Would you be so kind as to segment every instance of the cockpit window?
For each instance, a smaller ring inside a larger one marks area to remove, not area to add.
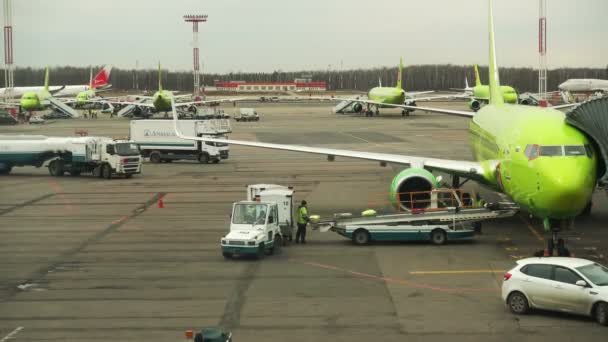
[[[540,156],[547,156],[551,157],[558,156],[563,156],[563,153],[562,146],[540,146]]]
[[[527,160],[532,160],[537,158],[539,154],[539,145],[533,144],[535,145],[527,145],[524,151],[524,155],[529,159]]]
[[[564,146],[564,151],[566,156],[582,156],[586,155],[586,151],[585,146],[579,145],[566,145],[568,146]]]
[[[544,146],[533,144],[525,146],[524,154],[528,160],[532,160],[538,157],[558,157],[565,156],[569,157],[584,156],[592,157],[593,153],[592,147],[589,145],[568,145],[564,146],[556,145],[548,145]]]
[[[593,152],[594,154],[592,146],[588,144],[586,144],[585,147],[586,153],[589,158],[592,158],[593,156]]]

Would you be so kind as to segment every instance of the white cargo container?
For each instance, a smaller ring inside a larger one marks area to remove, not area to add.
[[[150,158],[151,162],[157,163],[175,160],[198,160],[201,164],[210,162],[217,163],[221,160],[229,158],[229,145],[224,143],[193,141],[176,137],[173,120],[131,120],[130,125],[130,140],[139,145],[143,156]],[[224,139],[226,134],[231,132],[229,120],[225,119],[210,119],[208,120],[181,120],[177,122],[179,131],[185,135],[218,139]]]

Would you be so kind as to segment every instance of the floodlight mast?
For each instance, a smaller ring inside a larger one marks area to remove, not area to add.
[[[183,16],[184,22],[192,22],[193,32],[193,39],[192,43],[193,49],[193,79],[194,81],[193,88],[194,86],[193,93],[196,96],[200,95],[200,63],[198,41],[198,24],[207,21],[208,15],[187,14]]]

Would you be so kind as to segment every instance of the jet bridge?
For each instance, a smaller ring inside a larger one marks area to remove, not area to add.
[[[80,116],[80,114],[75,110],[63,102],[55,98],[49,98],[48,100],[50,105],[56,110],[64,114],[69,115],[73,118],[81,117]]]
[[[608,172],[607,168],[608,162],[608,97],[603,97],[590,100],[585,102],[580,105],[575,107],[566,113],[566,123],[577,128],[586,134],[593,142],[595,149],[599,155],[598,159],[600,164],[598,170],[598,185],[603,186],[608,185]]]

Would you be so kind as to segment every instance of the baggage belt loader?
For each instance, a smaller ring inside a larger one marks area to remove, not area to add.
[[[429,241],[437,245],[444,245],[447,241],[472,239],[481,226],[481,222],[486,220],[510,217],[516,214],[519,208],[509,201],[486,205],[482,207],[463,206],[459,196],[455,196],[456,201],[453,206],[442,207],[438,202],[425,209],[414,209],[410,211],[396,214],[361,216],[355,217],[349,213],[342,213],[334,214],[333,220],[314,222],[312,228],[324,231],[333,231],[351,240],[357,245],[365,245],[375,241]]]

